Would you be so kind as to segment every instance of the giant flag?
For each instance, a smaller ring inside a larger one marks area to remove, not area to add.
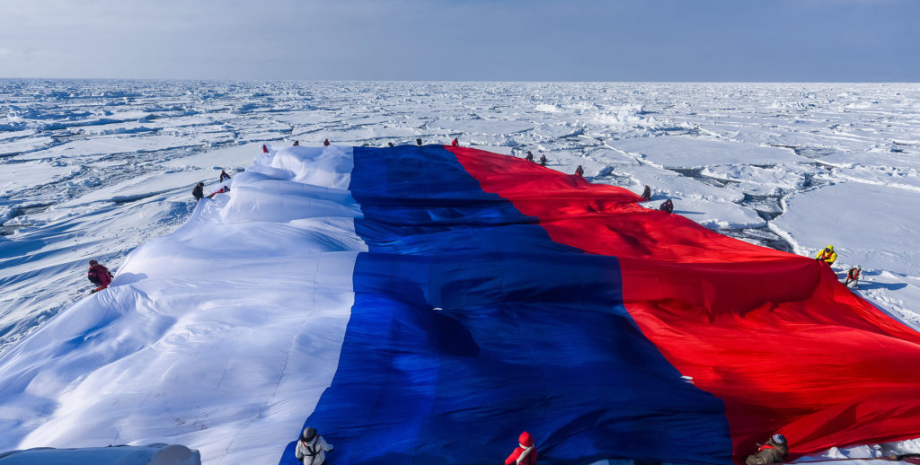
[[[369,250],[358,255],[353,274],[355,299],[334,378],[305,423],[316,428],[336,449],[328,459],[336,464],[496,464],[514,449],[520,431],[533,433],[542,463],[585,465],[601,459],[630,459],[682,463],[728,463],[739,460],[776,431],[788,437],[793,456],[834,447],[920,437],[920,335],[845,288],[825,263],[739,241],[710,231],[683,217],[645,208],[637,195],[618,187],[595,184],[512,157],[462,147],[402,146],[390,148],[354,148],[349,190],[363,213],[353,226]],[[295,463],[293,441],[282,454],[281,463]]]

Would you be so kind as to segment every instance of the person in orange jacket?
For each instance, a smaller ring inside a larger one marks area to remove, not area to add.
[[[821,250],[816,256],[816,260],[824,262],[831,266],[837,259],[837,255],[834,251],[834,245],[828,245],[825,249]]]
[[[531,434],[525,431],[519,437],[519,446],[505,459],[505,465],[536,465],[537,461],[538,452]]]

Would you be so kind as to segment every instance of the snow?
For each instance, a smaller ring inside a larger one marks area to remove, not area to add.
[[[714,180],[719,180],[737,183],[724,186],[728,189],[740,191],[746,194],[764,196],[781,194],[786,190],[804,185],[805,175],[810,169],[797,165],[764,166],[750,165],[716,165],[703,168],[701,174]]]
[[[783,163],[792,163],[803,160],[788,149],[746,145],[734,142],[714,140],[703,140],[696,138],[677,136],[661,138],[641,138],[610,142],[611,146],[628,153],[636,153],[649,163],[659,167],[670,168],[692,168],[701,166],[746,164],[751,165],[773,165]]]
[[[788,211],[774,222],[774,226],[785,233],[796,245],[797,252],[813,255],[828,244],[833,244],[840,258],[838,267],[843,269],[860,264],[865,265],[871,263],[873,268],[901,274],[916,276],[917,265],[920,261],[920,250],[916,248],[915,225],[905,217],[920,206],[920,192],[896,187],[856,182],[845,182],[792,195],[786,201]]]
[[[920,192],[920,175],[916,168],[910,168],[887,166],[874,166],[870,167],[860,166],[854,166],[847,170],[840,170],[835,173],[837,177],[851,182],[881,185],[902,189],[915,192]]]
[[[53,143],[53,139],[49,137],[31,137],[17,140],[12,137],[8,139],[0,139],[0,157],[9,156],[31,151],[51,145]]]
[[[201,143],[200,138],[166,135],[126,135],[106,136],[69,142],[64,145],[17,156],[15,160],[28,160],[57,159],[63,157],[82,157],[105,154],[131,153],[194,147]],[[201,135],[207,139],[209,143],[229,140],[230,135],[225,133],[216,135],[208,134]]]
[[[232,192],[201,201],[185,224],[168,235],[153,240],[128,254],[110,288],[83,300],[0,356],[0,391],[4,400],[0,413],[0,428],[7,432],[0,440],[0,449],[62,444],[78,448],[120,442],[135,444],[154,441],[194,445],[210,463],[258,461],[280,456],[279,444],[298,429],[332,379],[353,300],[351,277],[356,254],[367,249],[352,229],[360,211],[346,189],[352,168],[347,150],[296,147],[272,156],[259,157],[250,169],[231,180]]]
[[[255,153],[260,151],[261,144],[242,144],[244,145],[222,147],[220,150],[215,150],[199,152],[186,156],[168,159],[158,164],[166,169],[172,170],[221,169],[227,169],[229,170],[248,165],[252,162]]]
[[[95,190],[76,198],[60,204],[56,207],[70,207],[76,205],[95,202],[122,202],[140,199],[172,191],[182,187],[192,186],[202,178],[203,174],[199,171],[176,171],[167,177],[159,173],[154,173],[136,176],[110,187],[106,187]],[[157,188],[152,189],[155,184]]]
[[[444,129],[446,134],[460,132],[471,137],[480,135],[499,136],[505,136],[528,131],[533,129],[533,125],[523,121],[489,120],[480,119],[470,120],[452,120],[440,119],[430,123],[429,127],[435,129]]]
[[[0,465],[38,465],[52,463],[66,463],[70,465],[201,465],[200,454],[183,446],[160,444],[154,444],[146,446],[120,446],[100,448],[72,449],[59,449],[39,448],[21,451],[15,451],[0,454]]]
[[[121,259],[134,248],[179,226],[191,212],[190,190],[197,181],[207,181],[206,193],[214,192],[220,167],[232,174],[251,163],[261,144],[253,144],[165,156],[161,153],[149,154],[146,162],[143,155],[132,154],[130,159],[115,157],[107,161],[84,160],[71,162],[66,160],[10,162],[0,167],[0,190],[9,194],[8,198],[0,196],[0,218],[6,222],[0,231],[11,235],[0,237],[0,276],[4,289],[0,302],[0,348],[23,337],[53,315],[72,304],[89,288],[84,276],[86,260],[94,257],[106,263]]]
[[[545,154],[551,168],[571,174],[581,164],[590,182],[618,185],[639,193],[646,184],[653,190],[652,208],[671,197],[676,211],[712,229],[759,244],[810,255],[831,242],[839,252],[838,272],[860,263],[866,277],[857,292],[905,323],[920,329],[920,256],[915,249],[920,189],[920,84],[371,83],[0,80],[0,363],[0,451],[37,446],[70,447],[178,442],[200,450],[205,463],[272,462],[304,420],[326,380],[299,378],[315,364],[333,364],[349,306],[340,274],[363,246],[347,228],[359,212],[345,191],[348,169],[308,149],[328,138],[339,147],[424,142],[446,144],[458,136],[461,144],[516,156]],[[116,284],[108,291],[87,297],[86,260],[96,258],[117,272]],[[195,205],[189,192],[196,181],[206,181],[205,193],[214,192],[220,168],[233,175],[231,193]],[[262,143],[287,148],[296,139],[305,147],[269,160],[259,155]],[[854,451],[830,451],[820,457],[872,458]],[[920,444],[905,442],[900,452],[920,451]],[[296,205],[313,214],[298,218]]]
[[[79,170],[65,165],[59,165],[52,162],[41,161],[6,165],[0,173],[0,196],[13,196],[42,184],[47,181],[56,182]]]

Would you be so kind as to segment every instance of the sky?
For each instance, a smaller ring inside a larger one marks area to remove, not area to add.
[[[749,81],[920,82],[920,0],[211,0],[0,0],[0,77],[238,79],[552,81]]]

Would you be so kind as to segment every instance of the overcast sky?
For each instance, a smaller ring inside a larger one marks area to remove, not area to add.
[[[0,77],[430,80],[629,81],[920,81],[920,0],[363,0],[85,0],[0,0]]]

